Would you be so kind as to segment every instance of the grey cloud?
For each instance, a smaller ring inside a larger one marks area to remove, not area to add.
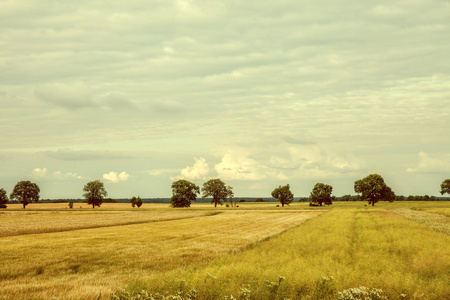
[[[290,136],[286,136],[285,138],[284,136],[284,141],[290,144],[306,145],[313,144],[313,142],[309,140],[302,138],[294,137]]]
[[[118,92],[111,92],[101,97],[99,105],[103,108],[107,110],[134,110],[138,109],[136,105],[131,101],[130,101],[124,93]]]
[[[91,90],[85,83],[81,82],[74,82],[70,83],[54,83],[44,84],[37,86],[34,92],[39,98],[46,102],[67,108],[74,109],[85,107],[89,107],[94,105],[91,98]]]
[[[188,164],[179,157],[208,157],[212,151],[237,145],[250,150],[249,157],[258,157],[257,162],[268,162],[272,156],[284,168],[302,168],[315,175],[327,175],[314,170],[327,170],[336,174],[353,170],[351,165],[340,169],[323,157],[308,165],[301,161],[289,161],[279,148],[315,145],[370,159],[375,153],[418,153],[426,143],[432,149],[447,147],[448,109],[450,104],[449,83],[450,7],[446,1],[379,1],[375,3],[348,1],[303,1],[283,0],[275,2],[235,1],[143,1],[131,0],[126,3],[81,0],[76,2],[57,2],[44,6],[35,1],[0,1],[0,106],[4,114],[0,123],[1,149],[53,149],[74,147],[96,151],[47,151],[45,156],[65,162],[88,160],[120,159],[122,149],[160,150],[172,158],[157,164]],[[396,160],[389,154],[373,163],[378,165]],[[415,165],[405,160],[402,172]],[[289,179],[295,174],[287,169]],[[434,152],[424,149],[433,158]]]
[[[99,151],[79,150],[79,151],[68,149],[61,149],[54,151],[46,151],[42,153],[48,157],[64,161],[77,161],[100,160],[123,159],[135,158],[131,155],[120,152],[103,151]]]

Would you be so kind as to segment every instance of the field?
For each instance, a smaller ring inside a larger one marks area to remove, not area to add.
[[[450,225],[449,219],[450,202],[411,202],[377,203],[375,207],[367,206],[363,202],[334,203],[331,207],[310,207],[303,203],[296,203],[288,207],[276,207],[276,203],[240,204],[239,208],[214,207],[209,204],[196,204],[188,209],[170,209],[167,205],[145,204],[139,209],[123,204],[105,204],[95,209],[75,204],[75,209],[68,209],[66,204],[31,204],[25,210],[12,204],[0,212],[0,299],[122,299],[170,296],[188,299],[336,299],[341,291],[362,286],[380,289],[390,299],[449,299],[450,291]]]

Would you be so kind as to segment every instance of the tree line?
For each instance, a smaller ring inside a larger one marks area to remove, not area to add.
[[[379,174],[370,174],[370,175],[354,182],[354,189],[356,193],[361,194],[356,196],[346,195],[340,197],[336,197],[332,195],[333,186],[322,183],[317,183],[311,192],[309,198],[311,206],[331,205],[333,201],[366,201],[373,206],[380,201],[429,201],[438,200],[438,197],[420,196],[397,196]],[[214,206],[221,205],[225,202],[230,202],[233,206],[233,199],[234,195],[232,187],[227,185],[219,178],[209,180],[203,184],[202,188],[187,180],[181,179],[173,182],[171,186],[172,192],[170,203],[172,207],[190,207],[192,201],[196,201],[198,194],[202,193],[202,198],[211,197],[211,202]],[[39,201],[39,197],[40,190],[37,184],[30,181],[18,181],[9,197],[3,188],[0,189],[0,208],[6,208],[9,200],[18,202],[22,204],[24,209],[30,203]],[[83,189],[83,196],[86,202],[94,208],[101,205],[104,201],[107,193],[103,183],[99,180],[95,180],[87,183]],[[278,186],[272,191],[271,196],[278,200],[282,206],[289,205],[294,199],[294,194],[291,192],[289,184],[282,186]],[[446,179],[442,182],[440,191],[441,195],[450,194],[450,179]],[[143,203],[141,198],[133,196],[130,200],[132,207],[140,207]]]

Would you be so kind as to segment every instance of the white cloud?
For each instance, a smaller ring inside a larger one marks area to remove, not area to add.
[[[422,151],[418,153],[418,163],[416,167],[410,168],[407,169],[407,172],[416,173],[446,173],[450,172],[450,155],[447,155],[446,159],[440,159],[431,157],[426,153]]]
[[[44,177],[47,173],[48,169],[44,167],[44,168],[40,169],[42,168],[36,168],[32,171],[31,175],[34,179],[38,179]]]
[[[333,177],[341,177],[350,174],[354,174],[366,168],[365,163],[360,160],[349,153],[343,155],[321,147],[318,145],[299,145],[295,147],[288,147],[289,156],[286,158],[272,157],[270,161],[273,168],[288,170],[291,170],[294,177],[319,179]]]
[[[147,173],[152,176],[157,176],[162,174],[164,172],[161,170],[150,170],[145,173]]]
[[[247,157],[247,155],[239,150],[230,151],[223,156],[220,163],[216,164],[214,168],[218,174],[218,177],[227,180],[258,180],[262,179],[266,177],[266,167],[260,164],[255,160],[251,158]]]
[[[124,171],[120,173],[111,171],[112,172],[106,173],[108,174],[103,174],[103,178],[108,181],[114,183],[122,182],[123,181],[127,181],[130,176],[129,174],[128,174]]]
[[[53,173],[54,176],[58,178],[71,178],[82,179],[84,178],[76,173],[69,172],[65,173],[64,173],[60,171],[57,171]]]
[[[188,166],[185,168],[181,170],[180,175],[173,178],[171,178],[177,180],[175,179],[197,180],[202,180],[206,179],[209,173],[209,167],[207,163],[205,158],[194,158],[195,162],[193,166]]]

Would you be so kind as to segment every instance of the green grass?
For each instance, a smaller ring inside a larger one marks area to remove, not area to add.
[[[182,271],[178,270],[166,274],[130,284],[128,292],[144,289],[155,293],[172,294],[187,292],[193,288],[197,290],[200,299],[215,299],[227,297],[258,299],[318,299],[335,299],[338,291],[359,286],[382,289],[390,299],[446,299],[450,293],[448,282],[450,282],[450,239],[448,235],[435,231],[428,227],[408,220],[382,208],[358,207],[345,204],[343,209],[339,207],[265,242],[257,244],[251,249],[236,254],[223,256],[201,266]],[[284,279],[277,287],[280,276]]]
[[[391,299],[445,299],[450,293],[450,235],[435,229],[428,223],[398,214],[399,210],[426,212],[429,219],[446,215],[439,212],[448,210],[450,203],[440,202],[411,202],[377,203],[374,208],[361,202],[346,202],[327,207],[309,208],[304,202],[278,209],[275,203],[243,204],[238,208],[217,208],[204,204],[196,204],[190,209],[170,209],[165,206],[150,205],[138,211],[117,205],[93,210],[79,209],[71,211],[58,209],[54,210],[49,206],[42,210],[35,204],[32,210],[3,210],[0,219],[5,228],[35,226],[46,228],[40,231],[0,236],[0,299],[49,299],[53,298],[74,299],[110,298],[113,291],[116,298],[125,299],[144,292],[165,295],[181,295],[186,299],[195,295],[197,299],[263,299],[336,299],[338,291],[361,286],[380,289]],[[91,223],[83,225],[92,228],[71,227],[66,224],[84,224],[89,219]],[[123,225],[123,222],[133,221],[134,216],[140,224]],[[110,223],[100,226],[104,217]],[[62,226],[64,231],[56,230]]]

